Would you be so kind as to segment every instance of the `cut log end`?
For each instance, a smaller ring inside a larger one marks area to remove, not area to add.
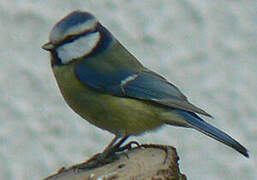
[[[170,146],[156,145],[149,144],[151,145],[142,145],[123,152],[118,153],[118,158],[107,164],[97,164],[96,162],[92,162],[92,160],[73,166],[69,168],[61,168],[57,173],[46,178],[43,180],[131,180],[129,179],[138,180],[185,180],[186,176],[182,174],[179,169],[178,161],[179,159],[176,152],[175,148]],[[90,163],[95,165],[90,168]]]

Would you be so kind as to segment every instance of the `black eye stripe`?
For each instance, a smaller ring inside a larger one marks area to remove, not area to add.
[[[78,39],[83,36],[86,36],[93,33],[95,33],[98,31],[95,29],[93,30],[88,30],[82,33],[83,34],[75,35],[71,35],[66,37],[66,38],[56,45],[56,47],[62,46],[62,45],[73,42],[74,40]]]
[[[51,65],[54,66],[62,65],[62,61],[61,60],[58,56],[56,51],[54,50],[52,51],[51,52],[52,57],[51,60]]]

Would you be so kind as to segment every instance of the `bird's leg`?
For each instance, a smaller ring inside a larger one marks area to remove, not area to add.
[[[115,143],[119,137],[117,136],[115,136],[111,142],[104,150],[101,154],[106,157],[107,157],[114,154],[115,152],[119,151],[121,145],[127,140],[129,136],[125,136],[119,140],[115,145]]]
[[[102,153],[99,153],[95,155],[86,162],[82,164],[77,166],[78,169],[90,169],[98,167],[104,164],[107,164],[113,162],[113,161],[118,159],[118,156],[115,155],[116,152],[119,152],[125,149],[121,147],[120,147],[127,139],[130,136],[125,136],[119,140],[115,145],[115,142],[120,138],[117,136],[115,136],[112,140],[107,146]]]
[[[103,152],[99,154],[98,155],[96,159],[98,159],[100,161],[110,161],[107,159],[110,159],[112,161],[116,159],[118,158],[115,156],[114,156],[116,151],[117,152],[121,151],[120,148],[121,145],[126,141],[129,136],[125,136],[119,140],[115,145],[115,143],[119,137],[117,136],[115,136],[109,145],[105,148]]]
[[[103,152],[96,155],[94,159],[100,163],[106,164],[118,159],[118,156],[115,155],[116,152],[120,152],[122,148],[121,147],[122,144],[126,141],[129,136],[125,136],[120,139],[116,144],[115,142],[120,138],[117,136],[116,135],[113,139],[104,150]]]
[[[127,140],[129,136],[125,136],[119,140],[116,144],[109,148],[113,148],[117,149]]]

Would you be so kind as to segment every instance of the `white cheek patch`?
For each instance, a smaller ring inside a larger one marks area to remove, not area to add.
[[[57,48],[57,54],[60,59],[61,59],[62,63],[62,64],[66,64],[73,60],[74,59],[82,57],[87,55],[92,52],[92,51],[97,45],[100,39],[100,33],[98,32],[94,33],[93,33],[86,35],[74,40],[73,42],[65,44]]]

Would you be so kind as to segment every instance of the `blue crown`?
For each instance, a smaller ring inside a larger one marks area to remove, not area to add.
[[[75,26],[79,24],[85,23],[85,22],[96,18],[91,14],[87,12],[78,11],[74,11],[76,12],[73,12],[69,14],[65,17],[57,24],[56,24],[55,28],[61,29],[64,33],[65,32],[70,29],[70,28]]]

